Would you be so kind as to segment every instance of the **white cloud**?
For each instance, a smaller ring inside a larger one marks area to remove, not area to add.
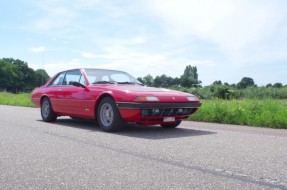
[[[111,45],[111,46],[107,48],[103,48],[105,51],[105,53],[99,54],[88,52],[80,52],[83,57],[88,58],[93,60],[94,66],[97,62],[96,67],[101,68],[121,70],[126,71],[136,76],[145,76],[148,74],[155,76],[163,74],[174,77],[178,77],[182,74],[184,70],[187,65],[191,65],[206,68],[214,67],[215,63],[207,59],[203,60],[194,60],[184,57],[180,57],[176,54],[183,52],[180,50],[178,51],[176,50],[172,52],[153,53],[143,52],[127,46],[116,46]]]
[[[196,38],[213,44],[221,48],[223,53],[230,57],[231,63],[252,63],[248,60],[254,56],[257,56],[257,62],[264,62],[265,59],[272,57],[275,51],[287,50],[286,43],[278,41],[270,43],[269,38],[275,35],[281,35],[284,40],[286,40],[285,35],[287,31],[284,27],[285,33],[276,33],[286,17],[286,8],[282,5],[282,1],[270,1],[266,0],[260,1],[238,0],[233,1],[225,0],[203,0],[199,1],[195,0],[162,0],[154,1],[150,0],[150,6],[154,13],[162,18],[165,22],[169,34],[177,37],[188,38]],[[253,53],[261,53],[261,58],[255,54]]]
[[[40,69],[41,69],[40,65],[38,64],[29,63],[29,67],[30,67],[35,70]]]
[[[68,64],[72,66],[73,67],[77,67],[78,68],[82,67],[82,64],[80,59],[71,59],[71,60]]]
[[[80,52],[81,56],[85,58],[95,58],[98,56],[96,54],[89,52]]]
[[[242,0],[238,1],[218,0],[219,1],[207,0],[198,1],[196,0],[180,0],[176,1],[168,0],[161,0],[157,1],[153,1],[152,5],[158,15],[159,14],[172,28],[171,29],[181,34],[190,35],[195,35],[200,37],[209,39],[225,47],[232,48],[240,47],[259,38],[263,37],[273,30],[282,19],[278,13],[278,6],[272,2],[268,3],[264,2]]]
[[[37,33],[42,32],[60,32],[56,30],[58,29],[64,29],[68,26],[72,26],[73,19],[74,20],[77,16],[77,12],[75,12],[72,8],[73,3],[69,1],[66,2],[62,0],[44,0],[40,1],[27,1],[26,3],[30,5],[29,9],[24,9],[24,13],[27,17],[20,28],[28,31],[32,31]]]
[[[47,50],[46,47],[42,46],[38,46],[40,47],[32,47],[28,49],[29,51],[37,53],[41,53],[46,51]]]
[[[71,69],[80,67],[78,66],[80,65],[75,66],[73,62],[73,64],[68,64],[72,62],[70,62],[64,63],[66,62],[50,62],[52,63],[47,63],[43,66],[44,68],[51,77],[55,74],[61,71]]]
[[[23,0],[27,5],[19,15],[26,15],[24,20],[14,21],[15,28],[20,29],[17,33],[18,39],[32,39],[22,46],[32,52],[43,53],[42,57],[36,54],[31,53],[24,58],[30,63],[45,62],[44,66],[50,75],[63,70],[78,67],[97,67],[124,70],[136,76],[144,76],[150,73],[154,76],[164,74],[175,77],[180,76],[187,65],[197,66],[202,81],[208,80],[207,84],[217,80],[227,81],[236,75],[241,76],[254,68],[260,69],[263,63],[272,65],[273,63],[280,64],[286,62],[287,53],[287,6],[284,0],[255,0],[251,1],[245,0],[176,0],[121,1],[85,0]],[[15,47],[22,48],[17,44],[15,44],[12,51],[15,57]],[[10,28],[5,36],[9,36],[11,30]],[[23,49],[18,53],[21,59]],[[7,26],[14,22],[11,20]],[[267,73],[262,68],[262,72]],[[230,78],[226,79],[228,74]]]

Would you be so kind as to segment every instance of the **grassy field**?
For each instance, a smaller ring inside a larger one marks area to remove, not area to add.
[[[201,107],[196,114],[192,116],[189,120],[219,123],[231,124],[246,125],[260,127],[279,128],[283,128],[287,129],[287,100],[264,100],[248,99],[246,100],[204,100]]]
[[[5,105],[23,106],[26,107],[35,107],[31,102],[31,94],[29,93],[16,94],[6,93],[0,93],[0,104]]]
[[[206,100],[202,101],[202,105],[196,114],[189,118],[189,120],[196,121],[200,121],[218,123],[233,124],[254,126],[258,127],[281,128],[287,129],[287,100],[265,100],[247,99],[245,100]],[[35,107],[31,102],[31,94],[28,93],[20,94],[0,93],[0,104],[5,105],[9,105],[31,107]]]

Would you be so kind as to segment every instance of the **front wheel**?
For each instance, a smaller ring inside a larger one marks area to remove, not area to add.
[[[104,131],[111,132],[118,131],[122,128],[123,124],[123,121],[117,108],[114,100],[110,97],[106,97],[101,100],[97,109],[97,119],[100,126]]]
[[[46,122],[53,122],[57,119],[57,115],[54,112],[51,104],[48,98],[44,98],[41,103],[41,113],[42,119]]]
[[[175,128],[180,125],[182,121],[181,120],[177,120],[176,123],[170,124],[162,124],[160,125],[164,128]]]

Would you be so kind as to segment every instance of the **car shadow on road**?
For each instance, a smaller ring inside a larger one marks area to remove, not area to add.
[[[122,132],[118,133],[120,135],[132,137],[148,139],[156,140],[161,139],[179,138],[184,137],[197,136],[208,135],[217,134],[214,132],[206,131],[202,130],[198,130],[180,127],[174,128],[173,129],[163,128],[159,126],[145,126],[131,125],[127,125],[129,126],[125,126],[125,128]]]
[[[159,126],[148,126],[130,125],[126,125],[121,131],[113,133],[115,135],[127,136],[130,137],[148,139],[155,140],[164,139],[177,138],[195,136],[212,135],[217,133],[215,132],[208,131],[204,130],[201,130],[179,127],[171,129],[163,128]],[[87,130],[91,132],[97,132],[106,133],[98,126],[97,122],[90,120],[85,120],[79,119],[81,120],[66,118],[58,118],[56,122],[52,124],[75,128]]]

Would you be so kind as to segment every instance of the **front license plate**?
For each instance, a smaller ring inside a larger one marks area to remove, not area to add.
[[[175,117],[165,117],[163,120],[163,122],[174,122],[175,121]]]

